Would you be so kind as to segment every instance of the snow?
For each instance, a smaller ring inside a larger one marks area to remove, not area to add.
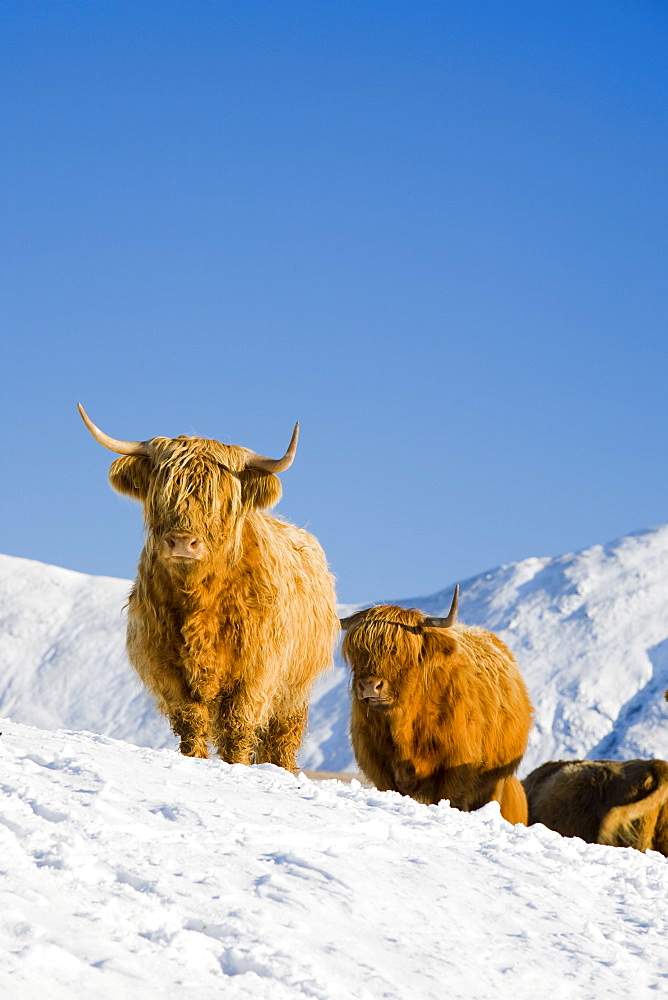
[[[668,529],[667,525],[637,532],[612,543],[555,558],[528,558],[461,582],[460,620],[496,631],[516,654],[536,706],[535,725],[523,767],[524,774],[547,759],[563,757],[668,757],[668,707],[662,695],[668,684]],[[174,747],[175,742],[165,721],[158,715],[125,659],[123,606],[131,585],[128,581],[89,576],[22,559],[0,555],[0,713],[20,722],[48,729],[84,729],[151,748]],[[347,732],[349,709],[347,673],[340,662],[317,683],[311,703],[309,732],[299,761],[304,768],[338,771],[355,769]],[[433,596],[390,601],[438,615],[448,613],[454,582]],[[362,604],[340,606],[342,616],[362,606],[389,600],[386,594]]]
[[[156,747],[174,745],[167,724],[159,717],[126,660],[124,607],[131,586],[129,581],[91,576],[24,559],[0,555],[0,713],[17,721],[45,728],[86,729],[117,738]]]
[[[264,764],[253,768],[183,758],[172,750],[142,748],[85,732],[48,732],[5,721],[0,739],[3,803],[0,812],[0,995],[31,1000],[94,997],[99,1000],[171,997],[344,1000],[476,998],[586,998],[659,996],[668,989],[668,865],[661,855],[585,844],[541,828],[510,827],[493,804],[470,814],[339,781],[316,782]]]

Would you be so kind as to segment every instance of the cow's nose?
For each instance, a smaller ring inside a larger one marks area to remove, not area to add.
[[[180,558],[201,559],[204,554],[205,548],[203,539],[199,536],[193,534],[180,532],[169,532],[164,536],[163,543],[163,551],[166,556],[170,558]]]
[[[376,677],[360,679],[359,685],[362,698],[377,698],[385,696],[384,695],[385,682],[381,679]]]

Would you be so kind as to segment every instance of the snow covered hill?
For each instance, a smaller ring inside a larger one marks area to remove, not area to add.
[[[42,731],[4,722],[0,744],[3,801],[0,806],[0,996],[25,1000],[140,1000],[170,998],[281,1000],[445,1000],[533,1000],[544,995],[553,1000],[658,997],[668,988],[668,863],[661,855],[585,844],[541,828],[510,827],[493,803],[473,815],[341,782],[313,782],[266,764],[251,768],[184,758],[172,751],[140,748],[90,734]]]
[[[128,581],[86,575],[29,560],[0,555],[0,716],[11,716],[15,721],[50,729],[60,728],[83,729],[139,744],[158,747],[175,745],[168,726],[155,710],[125,658],[125,603],[131,586]]]
[[[662,696],[668,684],[668,525],[632,534],[615,542],[556,558],[529,558],[461,582],[460,620],[497,631],[515,652],[534,699],[537,717],[523,771],[553,757],[668,757],[668,706]],[[83,729],[154,748],[175,746],[166,724],[157,716],[125,660],[123,606],[130,584],[124,581],[88,576],[4,555],[0,559],[0,715],[43,728]],[[352,769],[353,760],[347,736],[348,700],[346,671],[339,665],[317,685],[312,701],[309,734],[301,756],[301,766],[335,771]],[[451,584],[436,595],[393,602],[418,607],[431,614],[445,614],[453,591]],[[377,601],[341,608],[342,615]]]

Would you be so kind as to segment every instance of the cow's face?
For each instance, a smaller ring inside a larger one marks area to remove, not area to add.
[[[113,461],[110,471],[110,482],[115,489],[142,502],[147,532],[146,552],[158,560],[171,572],[182,576],[209,570],[212,562],[222,559],[233,560],[240,554],[241,531],[245,515],[253,509],[273,506],[281,497],[281,485],[274,473],[285,470],[292,463],[297,446],[298,428],[296,424],[287,453],[280,459],[270,459],[244,448],[224,445],[217,441],[182,436],[174,439],[159,437],[146,441],[123,441],[109,437],[93,424],[79,404],[81,416],[95,439],[106,448],[124,456]]]
[[[425,627],[425,616],[417,610],[388,606],[378,606],[358,613],[345,620],[346,633],[342,648],[343,655],[351,669],[351,691],[354,698],[368,708],[380,712],[388,712],[412,701],[431,684],[432,663],[436,650],[445,658],[457,649],[457,641],[452,631]]]
[[[148,442],[148,456],[125,456],[112,463],[109,482],[120,492],[138,499],[142,503],[148,536],[147,547],[172,573],[189,574],[208,567],[214,558],[234,559],[238,556],[243,518],[250,509],[270,507],[280,499],[281,487],[277,476],[245,467],[249,452],[244,449],[209,440],[181,437],[176,439],[156,438]]]

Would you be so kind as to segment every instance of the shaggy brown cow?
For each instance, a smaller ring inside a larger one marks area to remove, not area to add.
[[[363,610],[340,622],[346,632],[342,652],[352,671],[351,737],[358,765],[379,790],[395,790],[427,804],[446,799],[463,811],[475,810],[490,801],[499,801],[503,817],[514,823],[527,821],[526,799],[520,782],[513,776],[525,750],[531,723],[532,705],[513,656],[499,638],[485,630],[456,623],[457,589],[450,613],[445,619],[428,617],[417,610],[383,605]]]
[[[110,482],[116,490],[141,501],[148,535],[128,605],[128,657],[180,740],[182,754],[207,758],[210,740],[222,759],[231,763],[269,762],[294,770],[307,715],[309,693],[315,677],[329,665],[338,628],[333,585],[322,550],[311,534],[262,512],[280,499],[281,485],[275,474],[291,465],[296,449],[298,424],[285,457],[274,461],[243,448],[194,437],[154,438],[145,442],[118,441],[101,432],[78,406],[88,428],[97,442],[120,455],[110,467]]]
[[[659,759],[649,760],[638,759],[622,762],[607,760],[595,761],[579,760],[546,762],[525,778],[523,783],[528,800],[530,824],[541,823],[566,837],[578,837],[587,842],[634,848],[641,851],[652,849],[668,856],[668,762]]]

